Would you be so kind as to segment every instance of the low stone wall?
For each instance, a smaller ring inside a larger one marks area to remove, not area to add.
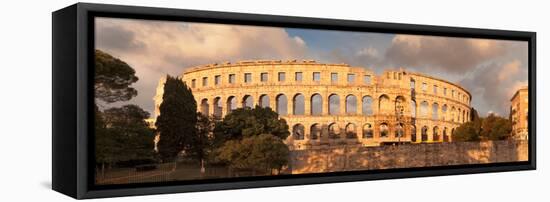
[[[451,165],[505,162],[528,161],[528,141],[486,141],[484,142],[459,142],[424,144],[416,144],[393,146],[365,147],[359,147],[341,146],[316,149],[291,151],[290,159],[290,169],[293,174],[362,170],[368,170],[398,168],[423,167]]]

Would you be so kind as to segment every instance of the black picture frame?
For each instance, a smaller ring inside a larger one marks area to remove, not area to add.
[[[295,17],[176,9],[78,3],[52,13],[52,53],[52,108],[53,112],[52,123],[52,189],[77,199],[106,197],[140,195],[265,187],[387,179],[465,174],[527,170],[536,170],[536,32],[530,32],[436,26],[405,24]],[[156,183],[95,186],[92,166],[95,162],[93,147],[94,143],[93,132],[93,77],[94,17],[108,17],[176,21],[209,22],[231,24],[322,29],[388,33],[395,33],[497,39],[528,41],[528,50],[529,132],[528,161],[524,162],[497,163],[431,167],[425,168],[409,168],[367,171],[359,171],[281,176],[254,177],[233,179],[219,179],[183,182]]]

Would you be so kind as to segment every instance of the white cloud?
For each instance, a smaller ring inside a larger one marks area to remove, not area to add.
[[[404,66],[415,67],[431,71],[436,70],[451,73],[461,74],[474,69],[479,65],[487,61],[503,55],[507,50],[507,42],[505,41],[484,39],[464,38],[429,36],[411,35],[396,35],[386,53],[386,62],[399,66]]]
[[[138,96],[131,101],[152,112],[153,106],[152,98],[159,78],[167,74],[178,75],[182,73],[185,68],[196,65],[227,61],[258,59],[303,59],[307,49],[305,41],[298,36],[290,37],[285,30],[280,28],[249,26],[194,23],[104,18],[96,18],[96,48],[103,50],[126,62],[136,70],[139,81],[134,85],[138,90]]]

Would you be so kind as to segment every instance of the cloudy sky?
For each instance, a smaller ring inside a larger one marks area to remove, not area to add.
[[[133,85],[138,91],[138,96],[128,102],[139,105],[152,114],[153,110],[155,89],[160,77],[167,74],[178,75],[188,67],[216,62],[261,59],[311,59],[327,63],[345,63],[370,69],[380,73],[387,69],[401,68],[428,74],[459,84],[466,88],[473,96],[472,105],[483,116],[491,111],[506,117],[509,112],[509,101],[514,92],[519,88],[527,85],[528,47],[527,42],[496,40],[409,35],[303,29],[194,23],[104,18],[96,18],[96,47],[126,62],[136,70],[139,81]],[[113,106],[118,106],[125,103],[117,103]]]

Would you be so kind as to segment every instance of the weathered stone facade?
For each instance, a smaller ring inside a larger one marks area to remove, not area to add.
[[[508,162],[528,161],[528,141],[513,141],[505,140],[503,141],[469,142],[450,142],[434,144],[421,144],[392,146],[366,147],[335,146],[328,148],[321,148],[291,151],[289,168],[286,172],[294,174],[336,172],[343,171],[366,170],[373,170],[397,168],[403,168],[426,167],[456,165]]]
[[[529,108],[528,91],[528,87],[523,87],[517,91],[511,99],[510,116],[512,123],[512,128],[513,134],[515,139],[524,140],[528,140],[528,126],[529,116],[528,112]]]
[[[213,64],[190,68],[181,75],[184,81],[192,90],[200,111],[207,114],[222,117],[236,107],[252,107],[256,105],[273,108],[289,123],[291,135],[286,141],[290,148],[294,150],[324,147],[328,145],[351,145],[374,146],[399,143],[446,142],[451,141],[451,134],[460,124],[469,121],[471,94],[460,86],[444,80],[421,74],[402,70],[387,71],[380,75],[361,67],[352,67],[346,64],[321,64],[314,61],[266,61],[244,61],[233,63]],[[158,108],[161,102],[164,79],[160,79],[155,98],[155,118],[159,113]]]

